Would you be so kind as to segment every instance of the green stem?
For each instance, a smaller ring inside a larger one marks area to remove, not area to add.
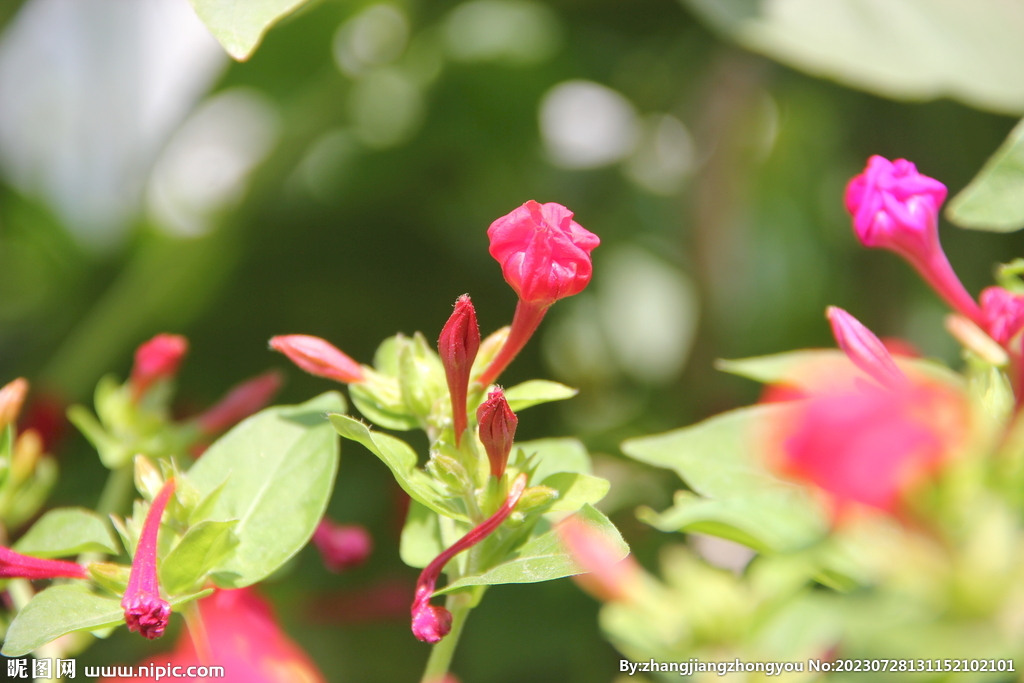
[[[191,601],[185,605],[182,611],[185,619],[187,628],[200,664],[207,666],[212,663],[212,650],[208,636],[197,601]]]
[[[433,646],[422,678],[420,683],[440,683],[448,672],[462,629],[471,609],[472,595],[468,593],[458,593],[447,596],[446,607],[452,614],[452,628],[448,635]]]
[[[104,517],[112,513],[118,513],[122,511],[126,504],[132,489],[134,472],[133,463],[129,463],[117,469],[110,471],[108,477],[97,506],[97,513]]]

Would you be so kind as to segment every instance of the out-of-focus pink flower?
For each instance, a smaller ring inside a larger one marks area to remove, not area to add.
[[[121,604],[125,614],[125,620],[130,631],[138,632],[147,639],[154,639],[162,636],[169,621],[171,611],[170,604],[161,597],[157,573],[157,544],[159,529],[164,511],[175,488],[175,479],[168,479],[154,499],[146,516],[135,551],[128,582]]]
[[[345,569],[362,564],[371,554],[373,544],[371,535],[363,526],[356,524],[347,525],[334,522],[325,516],[317,526],[312,539],[320,554],[324,564],[331,572],[339,573]]]
[[[177,373],[181,361],[188,350],[188,340],[180,335],[161,333],[139,346],[135,353],[134,363],[130,377],[130,382],[134,398],[138,400],[155,381],[174,377]]]
[[[0,432],[9,424],[14,423],[17,419],[30,386],[25,378],[17,378],[0,389]]]
[[[892,388],[904,386],[908,379],[896,365],[887,349],[878,337],[849,313],[837,307],[831,306],[827,310],[827,316],[832,328],[833,334],[840,348],[855,365],[884,386]]]
[[[477,413],[479,436],[488,456],[492,474],[499,478],[503,475],[514,441],[518,420],[508,403],[501,387],[496,387],[479,407]]]
[[[474,308],[468,295],[458,297],[454,311],[441,332],[438,343],[439,354],[444,367],[451,401],[454,434],[457,447],[467,426],[467,396],[472,366],[480,347],[480,333]]]
[[[559,524],[557,528],[562,541],[575,561],[585,573],[573,577],[578,585],[595,597],[603,601],[627,601],[634,598],[642,580],[642,569],[631,555],[621,558],[617,549],[609,543],[607,538],[594,530],[575,516],[571,516]]]
[[[220,681],[224,683],[324,683],[325,679],[305,652],[280,629],[268,604],[251,587],[234,590],[216,590],[212,595],[199,601],[198,605],[208,640],[210,661],[201,661],[189,633],[183,633],[172,652],[151,657],[138,665],[147,667],[150,677],[137,677],[132,680],[155,683],[156,667],[182,667],[180,681]],[[185,678],[187,667],[223,666],[225,675],[221,678]],[[170,671],[160,671],[163,682],[170,679]],[[113,683],[123,679],[105,678],[100,683]]]
[[[489,253],[500,263],[505,279],[520,296],[509,335],[501,349],[478,380],[485,386],[493,382],[524,346],[540,323],[548,307],[559,299],[579,293],[588,285],[592,274],[591,251],[600,244],[599,238],[572,220],[574,214],[558,203],[540,204],[531,200],[507,215],[493,222],[487,231],[490,242]]]
[[[482,541],[499,527],[512,512],[521,497],[526,485],[527,478],[525,474],[520,474],[511,486],[505,502],[492,516],[478,525],[440,554],[423,570],[417,582],[413,602],[411,608],[413,633],[419,640],[430,643],[436,643],[450,632],[452,624],[452,615],[446,608],[430,604],[429,600],[435,589],[436,582],[445,565],[458,554]]]
[[[311,374],[348,384],[364,382],[365,377],[363,371],[358,363],[330,343],[318,337],[307,335],[283,335],[273,337],[269,343],[271,349],[283,353],[301,369]]]
[[[6,547],[0,546],[0,578],[4,579],[13,578],[23,578],[33,580],[61,578],[70,578],[83,579],[87,578],[87,572],[81,565],[66,561],[36,558],[18,553]]]
[[[982,291],[980,298],[983,321],[983,329],[997,342],[1009,350],[1010,343],[1024,328],[1024,295],[1013,293],[1001,287],[992,286]]]
[[[204,434],[213,435],[226,430],[238,422],[260,410],[267,405],[283,384],[283,374],[277,370],[271,370],[236,385],[215,405],[204,412],[197,418],[200,429]]]
[[[945,186],[937,180],[918,173],[914,164],[904,158],[891,162],[876,154],[870,158],[864,171],[849,182],[845,195],[846,207],[853,219],[854,231],[864,246],[889,249],[900,255],[913,265],[927,282],[956,310],[981,325],[980,309],[953,271],[940,245],[938,230],[938,214],[947,192]]]

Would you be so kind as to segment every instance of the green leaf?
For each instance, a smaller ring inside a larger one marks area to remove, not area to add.
[[[417,568],[424,568],[443,551],[439,519],[436,513],[413,499],[410,503],[406,522],[403,528],[400,541],[400,556],[403,562],[409,566]]]
[[[69,507],[51,510],[45,514],[18,540],[12,549],[24,554],[43,558],[62,557],[88,552],[98,552],[117,556],[120,551],[117,543],[104,520],[95,513],[86,509]]]
[[[238,538],[238,546],[212,569],[219,586],[242,587],[260,581],[281,566],[308,542],[323,515],[332,490],[339,460],[338,440],[324,414],[345,409],[344,398],[338,392],[328,392],[298,406],[280,406],[267,409],[246,419],[214,443],[188,472],[188,479],[201,495],[205,496],[224,486],[210,507],[209,520],[223,522],[238,520],[233,532]]]
[[[816,76],[834,79],[844,84],[895,99],[924,100],[949,96],[978,108],[1004,113],[1024,113],[1024,81],[1019,74],[1024,68],[1024,14],[1018,4],[1001,0],[887,0],[883,2],[868,0],[682,0],[685,4],[717,30],[745,47]]]
[[[233,530],[238,520],[220,521],[205,521],[189,528],[181,540],[172,550],[163,561],[160,568],[161,585],[167,594],[174,595],[190,590],[204,578],[209,571],[220,563],[240,542]]]
[[[73,405],[68,409],[67,414],[69,421],[81,432],[97,451],[101,461],[108,469],[116,469],[126,464],[133,455],[128,450],[108,433],[88,409],[80,405]]]
[[[679,496],[674,508],[657,519],[647,515],[660,528],[670,528],[670,523],[679,522],[679,527],[702,531],[745,543],[759,550],[789,551],[806,546],[822,537],[828,530],[828,515],[805,487],[776,478],[764,465],[760,441],[769,423],[782,419],[800,405],[791,403],[754,406],[728,412],[692,426],[663,434],[628,440],[622,444],[622,452],[642,462],[674,470],[701,499]]]
[[[560,472],[576,472],[584,474],[592,474],[592,469],[590,457],[585,447],[579,440],[572,438],[550,438],[516,443],[516,448],[522,449],[527,456],[533,455],[536,466],[532,479],[533,483],[542,481],[551,475]]]
[[[284,17],[294,11],[309,0],[190,0],[195,12],[228,53],[235,59],[241,61],[247,60],[255,50],[270,27]]]
[[[949,204],[946,210],[947,218],[961,227],[998,232],[1011,232],[1024,228],[1024,119],[1013,130],[1004,142],[967,187],[960,191]]]
[[[36,595],[17,615],[8,628],[1,654],[10,657],[22,656],[63,635],[76,631],[92,631],[116,626],[122,623],[124,612],[118,599],[95,594],[81,583],[54,585]],[[169,600],[172,607],[206,596],[213,591],[207,590]]]
[[[349,393],[354,405],[364,417],[381,427],[401,431],[408,431],[419,427],[419,422],[416,417],[408,413],[401,403],[401,395],[398,387],[397,380],[382,378],[372,388],[362,384],[354,384],[349,386]],[[385,390],[393,384],[393,394],[390,402],[385,399]]]
[[[578,395],[578,390],[556,382],[544,380],[530,380],[512,387],[505,391],[506,398],[512,410],[517,412],[526,408],[543,403],[568,399]]]
[[[339,414],[331,414],[329,418],[334,427],[341,436],[362,444],[384,462],[391,471],[397,482],[413,499],[438,513],[462,521],[471,521],[464,513],[453,508],[435,488],[433,480],[423,471],[417,467],[418,458],[414,450],[403,441],[387,434],[373,431],[360,421],[347,415]]]
[[[574,512],[587,504],[593,505],[603,499],[610,489],[610,484],[608,480],[590,475],[572,472],[560,472],[547,477],[542,481],[543,485],[558,490],[560,494],[548,510],[549,512],[558,511]]]
[[[435,595],[447,593],[467,586],[492,585],[515,583],[532,583],[557,579],[582,573],[581,569],[570,556],[561,541],[557,529],[552,529],[526,542],[512,558],[497,565],[478,575],[463,577],[435,593]],[[577,518],[602,535],[616,548],[620,559],[629,553],[629,549],[618,530],[602,513],[586,504],[576,515]]]

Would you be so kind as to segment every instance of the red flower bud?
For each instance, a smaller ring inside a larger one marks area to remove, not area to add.
[[[87,578],[87,571],[80,565],[67,561],[44,559],[23,555],[5,547],[0,546],[0,578],[4,579],[13,578],[22,578],[33,580],[60,578],[70,578],[83,579]]]
[[[330,572],[339,573],[345,569],[362,564],[369,556],[372,550],[372,538],[364,527],[356,524],[350,525],[338,524],[325,516],[317,526],[312,539],[320,554],[324,564]]]
[[[17,420],[29,388],[28,382],[23,378],[18,378],[5,385],[0,391],[0,431]]]
[[[467,395],[471,369],[480,347],[481,338],[474,308],[468,295],[458,297],[454,311],[445,325],[438,340],[438,351],[444,367],[451,400],[454,432],[457,447],[467,426]]]
[[[135,552],[127,586],[121,604],[125,612],[125,620],[130,631],[138,632],[147,639],[154,639],[162,636],[169,621],[171,610],[169,603],[161,597],[157,573],[157,541],[161,519],[175,487],[175,479],[169,479],[163,486],[153,501],[144,521]]]
[[[980,325],[981,321],[980,310],[952,269],[940,245],[938,230],[938,212],[946,196],[946,187],[937,180],[918,173],[914,164],[904,159],[891,162],[876,154],[870,158],[864,172],[852,179],[846,188],[845,199],[846,206],[853,219],[854,232],[866,247],[889,249],[906,259],[921,275],[953,308]]]
[[[526,486],[527,478],[525,474],[520,474],[512,484],[505,502],[494,514],[469,532],[436,557],[423,571],[418,580],[411,609],[412,619],[412,631],[419,640],[430,643],[436,643],[451,631],[452,614],[443,607],[431,605],[429,601],[441,572],[452,558],[480,542],[496,530],[514,510]]]
[[[358,363],[328,342],[318,337],[306,335],[284,335],[273,337],[269,343],[270,348],[283,353],[300,368],[311,374],[348,384],[364,382],[364,372]]]
[[[501,388],[497,386],[488,396],[487,400],[480,405],[477,411],[480,439],[488,455],[492,474],[500,478],[504,472],[507,461],[513,445],[518,419],[510,407]]]
[[[215,405],[197,417],[200,430],[208,436],[224,431],[267,405],[283,384],[283,376],[278,370],[271,370],[239,384],[234,387]]]
[[[634,596],[642,579],[642,571],[639,565],[631,555],[622,558],[617,548],[612,545],[607,538],[594,530],[575,516],[571,516],[557,526],[561,540],[575,561],[585,573],[574,578],[581,587],[599,599],[605,601],[626,601]]]
[[[162,379],[175,377],[181,361],[188,350],[188,341],[184,336],[165,333],[161,333],[139,346],[135,353],[135,359],[130,378],[134,398],[138,400],[154,382]]]
[[[897,366],[889,352],[879,338],[849,313],[837,307],[831,306],[827,310],[827,316],[830,322],[834,336],[839,346],[851,361],[859,368],[883,385],[892,388],[900,387],[906,384],[907,378]]]
[[[984,323],[982,326],[991,337],[1002,346],[1007,347],[1012,339],[1024,328],[1024,295],[1014,293],[1000,287],[989,287],[982,291],[980,298],[982,314]]]

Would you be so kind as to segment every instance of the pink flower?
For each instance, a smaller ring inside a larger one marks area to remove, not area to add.
[[[136,666],[136,673],[149,673],[148,677],[138,676],[132,680],[151,683],[169,680],[172,667],[181,666],[179,681],[219,681],[225,683],[325,683],[325,679],[305,652],[280,629],[268,604],[251,587],[235,590],[218,590],[198,603],[208,647],[209,662],[202,660],[192,639],[203,636],[183,632],[172,652],[154,656]],[[220,678],[185,678],[188,667],[209,666],[224,666],[224,676]],[[100,683],[115,683],[124,679],[102,678]]]
[[[982,314],[984,323],[982,327],[994,340],[1004,347],[1008,347],[1011,341],[1024,327],[1024,295],[1014,293],[1000,287],[989,287],[982,291],[980,298]]]
[[[906,384],[907,378],[897,366],[882,341],[854,317],[839,307],[830,306],[827,310],[827,316],[830,322],[834,336],[840,348],[855,365],[883,385],[895,389]]]
[[[526,486],[527,476],[521,473],[511,486],[505,502],[493,515],[473,529],[436,557],[422,572],[417,583],[411,609],[413,633],[419,640],[430,643],[436,643],[450,632],[452,624],[452,614],[442,606],[431,605],[429,601],[441,572],[452,558],[480,542],[496,530],[514,510]]]
[[[585,573],[574,577],[577,583],[588,592],[603,601],[629,601],[636,593],[642,580],[642,569],[631,555],[621,558],[617,549],[611,545],[606,537],[598,533],[575,516],[571,516],[558,525],[559,534],[563,543],[575,561]]]
[[[161,333],[139,346],[135,354],[134,364],[129,381],[132,387],[133,395],[136,400],[142,397],[151,385],[159,380],[171,378],[176,375],[181,361],[188,350],[188,341],[184,336],[165,333]]]
[[[0,578],[4,579],[13,578],[22,578],[33,580],[60,578],[68,578],[83,579],[87,578],[87,572],[81,565],[67,561],[44,559],[23,555],[5,547],[0,546]]]
[[[0,389],[0,433],[9,424],[14,423],[17,419],[30,386],[25,378],[17,378]]]
[[[199,428],[204,434],[213,435],[226,430],[238,422],[260,410],[267,405],[283,384],[283,375],[278,370],[271,370],[239,384],[234,387],[216,404],[198,417]]]
[[[372,552],[372,537],[362,525],[345,525],[336,523],[325,516],[318,525],[311,540],[320,553],[325,566],[334,573],[338,573],[345,569],[362,564]]]
[[[311,374],[348,384],[364,382],[364,372],[358,363],[328,342],[318,337],[306,335],[284,335],[274,337],[269,341],[270,348],[283,353],[301,369]]]
[[[492,474],[499,478],[503,475],[513,443],[518,420],[508,403],[501,387],[496,387],[479,407],[477,413],[479,437],[488,455]]]
[[[478,380],[485,386],[493,382],[525,345],[541,321],[548,307],[559,299],[579,293],[588,285],[592,274],[591,251],[599,245],[600,239],[572,220],[574,214],[558,203],[540,204],[531,200],[504,217],[498,219],[489,227],[490,253],[501,265],[504,277],[520,297],[509,335],[501,350]]]
[[[467,394],[472,366],[480,347],[480,333],[474,308],[468,295],[458,297],[454,311],[442,330],[438,343],[439,354],[444,367],[451,401],[454,434],[457,447],[467,426]]]
[[[854,232],[866,247],[889,249],[900,255],[913,265],[927,282],[957,311],[981,325],[980,310],[953,271],[940,245],[938,230],[938,212],[946,196],[946,187],[937,180],[918,173],[914,164],[904,159],[891,162],[876,154],[870,158],[864,172],[852,179],[846,189],[845,204],[853,219]]]
[[[130,631],[138,632],[147,639],[154,639],[162,636],[169,621],[171,610],[169,603],[161,597],[157,573],[157,539],[162,516],[175,487],[175,479],[170,479],[163,486],[153,501],[147,514],[137,543],[127,586],[121,604],[125,611],[125,620]]]

